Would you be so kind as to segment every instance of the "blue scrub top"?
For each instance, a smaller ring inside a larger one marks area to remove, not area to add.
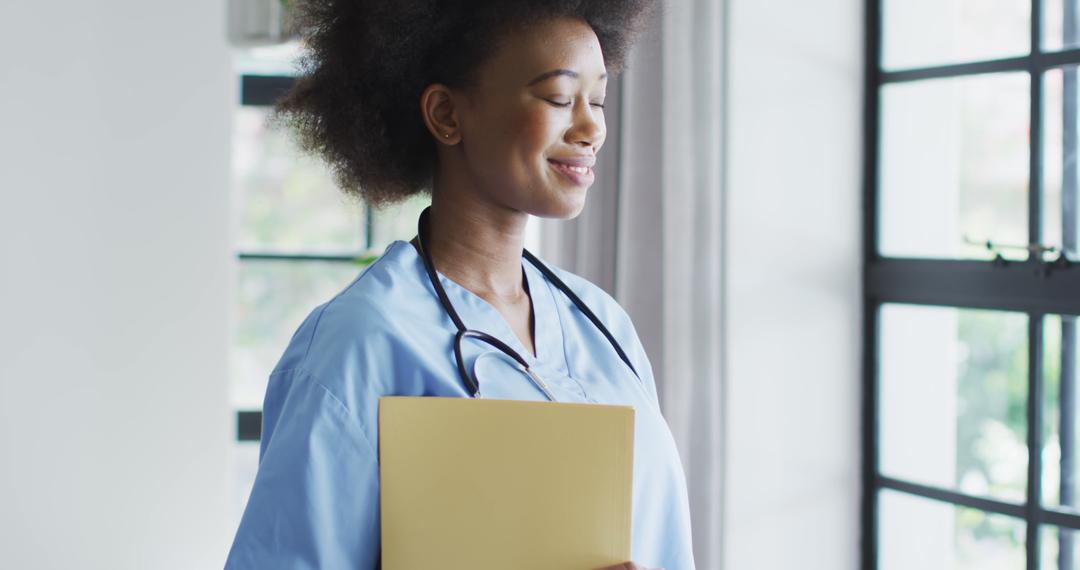
[[[409,242],[397,240],[336,297],[313,310],[297,330],[270,377],[264,402],[260,462],[254,484],[225,568],[374,569],[378,566],[380,541],[377,399],[387,395],[468,397],[454,362],[453,341],[456,329],[436,297],[418,252]],[[683,469],[670,430],[659,409],[651,366],[629,317],[613,298],[587,280],[555,267],[551,268],[589,306],[622,346],[642,378],[635,377],[607,340],[570,299],[523,258],[524,273],[533,304],[536,357],[526,350],[499,312],[485,300],[440,274],[439,279],[467,327],[494,335],[520,353],[560,401],[629,405],[636,409],[632,510],[632,561],[669,570],[693,569],[689,506]],[[481,341],[464,341],[465,364],[476,371],[484,398],[546,401],[545,396],[500,353]]]

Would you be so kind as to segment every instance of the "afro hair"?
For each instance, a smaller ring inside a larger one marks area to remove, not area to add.
[[[429,190],[437,163],[436,145],[423,121],[419,107],[420,94],[431,83],[441,83],[455,88],[472,85],[475,71],[490,57],[504,35],[522,27],[560,17],[573,17],[587,22],[599,40],[609,74],[622,70],[633,42],[648,24],[660,0],[303,0],[297,4],[296,19],[306,50],[300,61],[300,77],[275,106],[274,121],[291,129],[304,150],[321,156],[333,170],[337,184],[345,193],[378,208]]]

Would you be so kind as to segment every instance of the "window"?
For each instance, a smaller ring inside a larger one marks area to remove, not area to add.
[[[1080,48],[1080,0],[868,0],[865,197],[865,343],[863,568],[1080,570],[1080,479],[1076,317],[1080,312],[1080,230],[1078,148],[1080,137]]]
[[[237,413],[236,483],[239,515],[245,505],[257,467],[262,403],[269,374],[298,326],[311,310],[341,290],[394,239],[412,239],[418,212],[430,202],[424,195],[400,205],[375,212],[345,197],[336,187],[327,167],[318,158],[302,154],[286,132],[269,128],[266,122],[274,100],[291,86],[295,45],[248,50],[237,56],[241,99],[234,115],[232,161],[237,269],[235,286],[230,391],[231,402]]]

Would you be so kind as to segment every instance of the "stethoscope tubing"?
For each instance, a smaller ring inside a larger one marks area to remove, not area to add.
[[[507,355],[517,363],[549,400],[557,401],[546,384],[529,366],[527,361],[515,350],[499,339],[487,333],[467,328],[463,321],[453,306],[439,280],[428,250],[424,245],[424,235],[431,207],[429,206],[421,212],[418,222],[417,240],[425,268],[438,299],[457,329],[454,342],[455,360],[459,375],[469,395],[474,398],[481,397],[479,384],[468,372],[463,358],[462,343],[465,338],[474,338],[490,345]],[[601,332],[609,342],[621,359],[640,380],[640,377],[622,347],[603,323],[593,312],[558,276],[527,249],[523,249],[523,257],[531,263],[551,282],[564,293]]]

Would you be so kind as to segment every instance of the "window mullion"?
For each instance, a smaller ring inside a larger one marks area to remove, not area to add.
[[[372,209],[369,205],[365,205],[364,212],[364,252],[370,252],[374,246],[373,242],[374,238],[373,223],[373,217]]]
[[[1043,70],[1039,67],[1036,56],[1041,52],[1042,18],[1042,0],[1031,0],[1031,54],[1029,58],[1030,84],[1030,116],[1029,157],[1028,244],[1039,244],[1041,239],[1042,219],[1042,175],[1043,154],[1042,135],[1042,102]],[[1030,250],[1029,259],[1035,262],[1041,262],[1041,251]]]
[[[864,65],[864,98],[863,119],[864,123],[863,222],[863,310],[864,316],[863,343],[863,470],[861,516],[861,567],[865,570],[875,570],[878,565],[878,451],[879,440],[877,379],[878,375],[878,323],[879,305],[867,295],[869,278],[867,270],[878,257],[878,213],[877,208],[879,132],[880,119],[879,106],[881,88],[882,0],[866,0],[865,27],[866,50]]]
[[[1040,570],[1041,553],[1040,540],[1040,521],[1042,490],[1042,425],[1043,393],[1042,362],[1043,328],[1044,314],[1032,312],[1029,316],[1028,335],[1028,393],[1027,414],[1028,472],[1026,514],[1027,522],[1027,570]]]

